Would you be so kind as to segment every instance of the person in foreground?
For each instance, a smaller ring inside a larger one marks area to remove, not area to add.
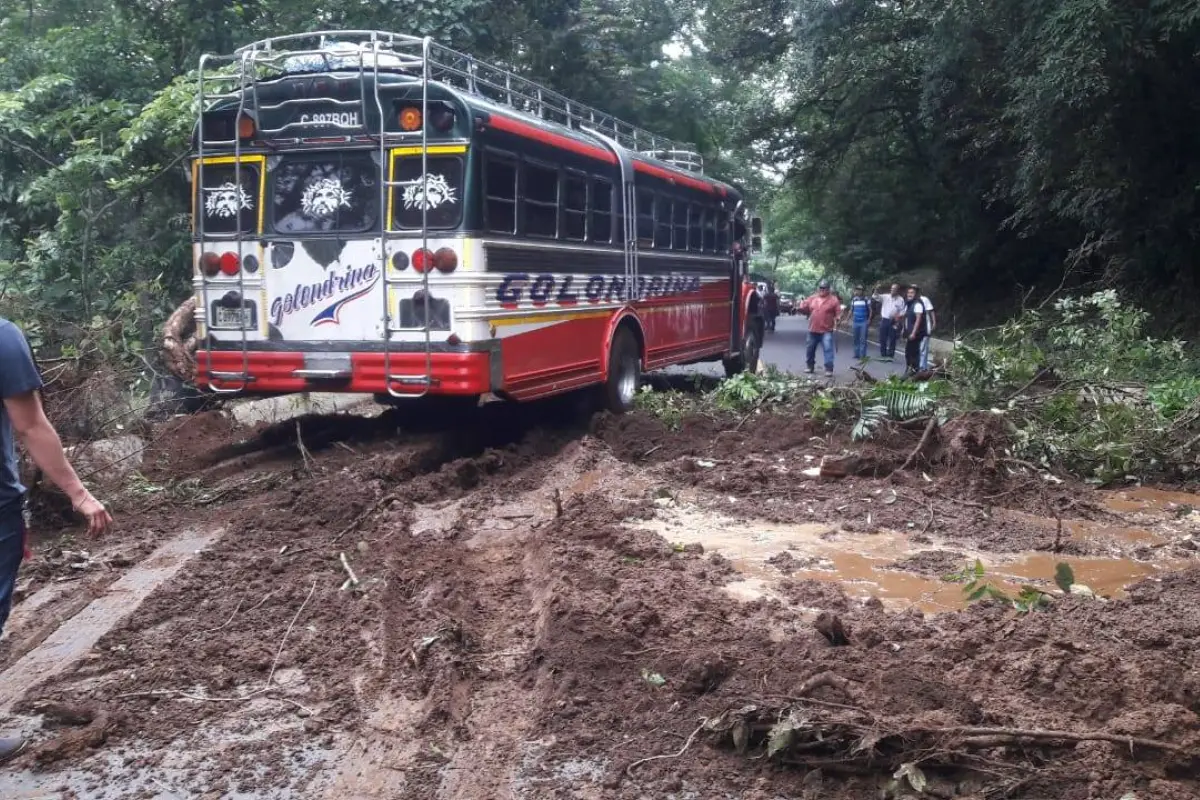
[[[8,320],[0,318],[0,471],[0,635],[8,618],[19,567],[25,554],[24,487],[20,482],[14,435],[19,437],[32,459],[45,475],[67,495],[76,511],[86,518],[90,535],[98,535],[106,531],[112,523],[111,514],[87,490],[67,459],[59,436],[45,415],[41,402],[40,391],[43,385],[28,344],[22,332]],[[21,737],[0,735],[0,765],[21,753],[26,741]]]
[[[822,279],[818,285],[818,293],[801,302],[796,311],[809,317],[806,353],[806,374],[813,374],[815,369],[816,348],[822,346],[826,377],[832,377],[834,370],[834,329],[843,309],[839,298],[831,292],[829,281]]]

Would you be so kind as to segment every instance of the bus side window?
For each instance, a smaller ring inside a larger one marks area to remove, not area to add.
[[[588,188],[586,178],[580,175],[569,172],[564,176],[563,221],[562,235],[564,239],[583,241],[586,237],[587,207],[587,194]]]
[[[694,204],[689,207],[689,249],[693,251],[701,251],[703,247],[702,229],[703,208]]]
[[[718,216],[717,243],[717,251],[722,254],[728,254],[731,248],[730,227],[730,223],[728,215],[721,211]]]
[[[674,228],[673,249],[685,251],[688,249],[688,204],[682,201],[677,199],[674,204]]]
[[[610,182],[596,177],[592,182],[592,191],[590,237],[593,242],[602,243],[607,243],[612,240],[613,206],[613,187]]]
[[[515,162],[493,153],[488,152],[485,159],[484,189],[486,198],[485,207],[485,228],[490,231],[512,235],[516,232],[516,223],[517,171]]]
[[[649,246],[653,244],[654,236],[654,196],[650,191],[638,190],[636,199],[637,211],[637,228],[639,244]]]
[[[557,169],[527,162],[524,166],[524,233],[530,236],[554,238],[558,235],[559,182]]]
[[[712,253],[716,251],[717,238],[716,233],[716,212],[711,209],[704,209],[703,213],[704,217],[703,228],[703,251]]]
[[[665,249],[671,249],[672,231],[672,201],[670,197],[659,196],[656,211],[656,232],[654,244],[656,248]]]

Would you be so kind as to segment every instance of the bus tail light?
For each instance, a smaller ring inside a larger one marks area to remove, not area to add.
[[[224,275],[232,276],[238,273],[240,266],[240,261],[237,254],[233,252],[226,252],[220,256],[220,262],[219,269]]]
[[[458,261],[457,254],[450,247],[442,247],[433,255],[433,266],[443,273],[449,273],[454,271],[458,265]]]
[[[203,275],[208,278],[214,278],[221,270],[221,258],[216,253],[210,252],[205,252],[200,256],[199,263],[200,269]]]
[[[394,270],[398,272],[406,269],[409,265],[409,257],[404,251],[396,251],[391,258],[391,263]]]
[[[419,273],[424,273],[435,266],[435,257],[433,253],[427,249],[418,249],[413,253],[411,261],[413,268]]]

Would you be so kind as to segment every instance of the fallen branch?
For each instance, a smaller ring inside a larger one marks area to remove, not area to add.
[[[1186,752],[1182,746],[1162,741],[1102,732],[1078,733],[1073,732],[1036,729],[992,728],[958,728],[918,729],[907,730],[901,735],[920,734],[951,735],[964,737],[961,744],[968,746],[981,747],[993,747],[1015,744],[1023,740],[1057,740],[1069,742],[1100,741],[1132,747],[1134,746],[1180,753]]]
[[[389,502],[398,499],[398,495],[394,494],[389,494],[384,496],[372,506],[357,517],[339,533],[334,537],[333,541],[336,542],[343,538],[344,536],[357,528],[368,518]]]
[[[314,581],[311,589],[301,606],[296,613],[284,634],[271,667],[265,686],[261,691],[266,691],[270,689],[277,666],[289,636],[296,622],[299,618],[308,604],[314,594],[317,587],[317,581]]]
[[[924,450],[938,424],[936,416],[932,416],[929,421],[917,445],[909,455],[905,461],[895,472],[901,472],[905,471],[915,464],[916,460]]]
[[[342,566],[348,576],[348,580],[341,588],[344,590],[353,586],[357,586],[361,583],[351,566],[345,553],[341,552],[339,556]]]
[[[692,733],[687,739],[683,747],[676,753],[656,755],[640,759],[627,766],[625,771],[628,776],[632,777],[632,770],[636,767],[657,760],[667,760],[681,757],[689,750],[695,739],[705,727],[708,721],[703,721]]]
[[[823,672],[809,679],[796,690],[795,695],[802,698],[810,694],[819,688],[835,688],[856,702],[859,698],[859,693],[849,680],[830,672]]]

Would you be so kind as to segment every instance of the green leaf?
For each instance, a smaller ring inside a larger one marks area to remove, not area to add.
[[[898,780],[907,780],[912,789],[923,794],[928,782],[922,770],[914,763],[904,763],[893,775],[894,779]]]
[[[967,599],[970,602],[974,602],[979,600],[988,593],[989,585],[985,584],[979,586],[968,594]]]
[[[974,566],[974,574],[976,578],[983,578],[985,574],[985,568],[981,560],[976,559]]]
[[[1075,578],[1072,567],[1067,562],[1060,562],[1056,565],[1055,576],[1055,583],[1063,592],[1068,593],[1071,591],[1071,586],[1075,584]]]
[[[792,720],[788,718],[776,723],[771,729],[768,737],[767,755],[770,759],[780,752],[790,747],[795,739],[796,726]]]

